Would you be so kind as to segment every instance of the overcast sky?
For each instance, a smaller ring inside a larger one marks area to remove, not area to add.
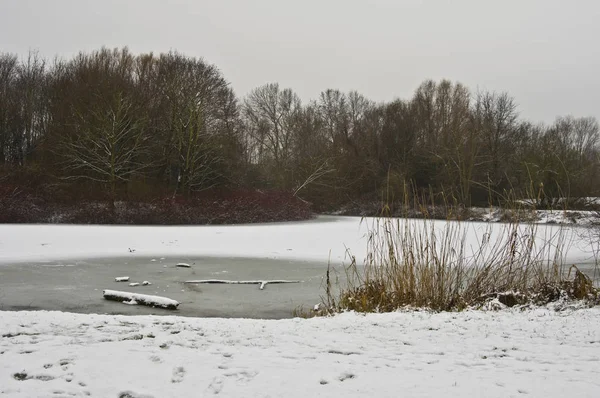
[[[55,55],[68,57],[82,50],[93,50],[102,47],[128,46],[135,53],[177,50],[188,55],[201,57],[219,67],[240,97],[256,86],[272,81],[293,89],[305,100],[316,98],[326,88],[357,90],[377,102],[410,97],[422,80],[446,78],[464,83],[473,90],[482,89],[508,92],[516,98],[522,117],[535,121],[551,122],[557,115],[600,116],[600,0],[236,0],[0,0],[0,51],[25,55],[31,48],[50,58]]]

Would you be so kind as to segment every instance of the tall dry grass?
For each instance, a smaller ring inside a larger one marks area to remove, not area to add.
[[[565,295],[578,298],[599,297],[591,281],[576,268],[569,268],[565,260],[565,254],[570,243],[563,227],[541,229],[534,221],[522,222],[518,220],[530,219],[525,212],[532,211],[512,204],[511,210],[517,215],[504,223],[474,223],[457,220],[451,215],[455,210],[448,208],[449,219],[440,221],[426,217],[429,207],[413,199],[412,203],[423,208],[423,218],[419,219],[385,217],[385,205],[381,217],[361,221],[368,224],[368,254],[363,264],[350,255],[350,264],[346,266],[344,282],[336,284],[330,267],[327,272],[325,292],[321,314],[350,310],[362,312],[385,312],[408,306],[442,310],[459,310],[496,299],[509,306],[533,301],[548,302]],[[567,280],[574,274],[574,281]]]

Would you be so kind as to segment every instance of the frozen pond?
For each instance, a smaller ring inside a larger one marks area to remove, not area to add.
[[[98,259],[83,261],[34,263],[2,266],[0,270],[0,310],[56,310],[87,313],[143,315],[148,314],[174,314],[186,316],[213,317],[284,318],[292,316],[293,310],[301,306],[311,308],[317,303],[322,292],[321,284],[327,265],[315,262],[238,258],[129,258]],[[102,294],[103,289],[109,289],[169,297],[180,302],[179,310],[171,311],[141,306],[131,306],[103,299]],[[284,279],[301,281],[300,283],[280,284],[270,284],[260,291],[258,285],[238,285],[212,284],[190,285],[181,282],[193,279],[262,280]],[[129,282],[114,282],[115,277],[129,276]],[[174,266],[181,261],[190,264],[191,268],[181,268]],[[150,281],[152,285],[142,287],[142,281]],[[130,282],[139,282],[140,286],[129,287]]]
[[[44,309],[88,313],[127,314],[177,314],[187,316],[220,317],[279,318],[291,317],[294,310],[300,307],[313,308],[324,292],[322,281],[329,263],[343,275],[340,264],[348,262],[347,250],[354,254],[359,264],[366,256],[368,229],[374,220],[355,217],[321,216],[306,222],[221,226],[150,227],[138,226],[49,225],[0,225],[0,310]],[[577,228],[540,225],[536,231],[536,242],[542,244],[559,233],[565,235],[565,264],[578,264],[581,270],[598,280],[593,245]],[[179,310],[174,312],[107,301],[102,296],[103,289],[118,290],[169,297],[180,302]],[[483,235],[500,240],[506,233],[504,224],[463,223],[465,241],[468,247],[477,247]],[[200,279],[253,280],[301,280],[296,284],[270,284],[260,291],[257,285],[229,285],[219,284],[187,285],[183,281]],[[132,287],[127,283],[116,283],[114,278],[128,275],[131,282],[151,281],[152,285]],[[409,220],[411,228],[423,228],[423,222]],[[176,268],[178,262],[190,263],[191,268]],[[443,228],[447,221],[435,221],[436,228]]]
[[[309,309],[319,302],[323,291],[323,279],[328,265],[316,262],[266,259],[201,257],[195,258],[134,258],[129,257],[65,262],[50,262],[0,266],[0,310],[55,310],[84,313],[141,315],[178,315],[198,317],[229,317],[275,319],[292,317],[294,310],[301,307]],[[132,306],[103,299],[102,294],[103,289],[116,290],[169,297],[180,302],[179,310],[172,311],[141,306]],[[286,284],[270,284],[260,291],[258,285],[202,284],[184,284],[183,281],[197,279],[252,280],[272,280],[276,279],[297,280],[302,282]],[[598,274],[593,264],[581,264],[579,268],[597,281]],[[128,282],[115,282],[115,277],[130,276]],[[191,264],[190,268],[175,267],[180,262]],[[141,286],[142,281],[152,282],[150,286]],[[130,287],[129,282],[138,282],[140,286]]]

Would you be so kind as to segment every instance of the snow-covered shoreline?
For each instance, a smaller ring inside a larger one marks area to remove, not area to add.
[[[0,394],[12,397],[118,397],[128,391],[132,397],[220,396],[225,397],[305,397],[309,396],[380,397],[415,396],[437,397],[482,396],[490,397],[531,396],[548,398],[569,396],[596,397],[600,387],[600,308],[582,310],[557,312],[547,309],[521,311],[441,313],[411,312],[361,315],[349,313],[330,318],[281,320],[277,321],[137,316],[84,315],[56,312],[1,312],[0,367]]]
[[[537,209],[529,208],[532,203],[525,201],[520,202],[527,207],[518,211],[520,218],[523,222],[529,222],[537,224],[556,224],[584,226],[592,226],[600,223],[599,212],[594,210]],[[469,222],[486,222],[495,223],[506,222],[507,220],[514,219],[517,212],[508,208],[502,208],[495,206],[488,207],[470,207],[466,213],[461,215],[462,219]],[[331,216],[356,217],[371,217],[380,213],[381,204],[377,203],[369,207],[369,210],[349,209],[342,209],[325,213]],[[433,207],[429,216],[441,221],[454,217],[448,214],[446,208],[441,208],[437,214]],[[408,210],[409,218],[414,219],[422,219],[422,215],[419,210]],[[590,198],[589,205],[598,206],[598,198]],[[400,210],[394,216],[401,217],[405,216]],[[591,199],[595,199],[592,203]]]

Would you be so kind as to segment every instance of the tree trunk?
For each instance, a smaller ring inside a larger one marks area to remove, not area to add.
[[[110,190],[109,207],[110,215],[114,217],[116,213],[116,204],[115,206],[116,198],[116,183],[113,178],[110,182]]]

